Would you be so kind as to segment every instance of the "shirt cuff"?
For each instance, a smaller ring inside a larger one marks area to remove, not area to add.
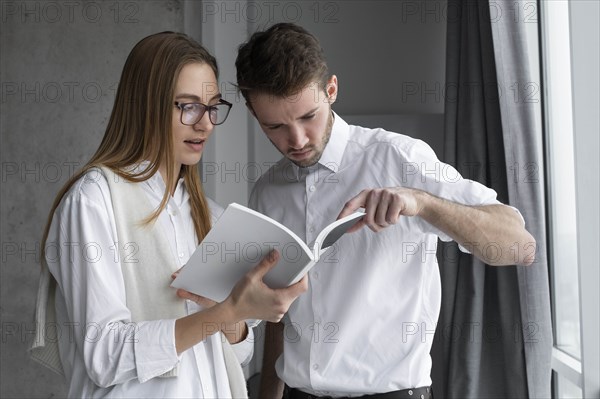
[[[231,346],[242,367],[247,365],[250,361],[252,357],[254,349],[254,335],[252,325],[249,323],[247,323],[248,327],[248,334],[244,340],[232,345]]]
[[[176,350],[175,341],[175,320],[158,320],[156,321],[141,322],[137,324],[136,332],[133,337],[134,343],[135,360],[138,380],[142,383],[168,372],[177,366],[180,360]]]

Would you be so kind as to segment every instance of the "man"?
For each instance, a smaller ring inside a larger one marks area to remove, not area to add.
[[[309,272],[309,290],[292,304],[282,324],[267,326],[260,398],[281,397],[285,381],[287,397],[295,398],[375,396],[369,398],[431,398],[431,359],[429,354],[440,307],[441,287],[435,251],[438,237],[445,241],[453,240],[490,265],[530,264],[534,259],[523,250],[535,241],[524,228],[523,219],[515,209],[498,203],[495,192],[478,183],[463,179],[454,168],[440,162],[426,143],[400,134],[348,125],[330,109],[338,94],[338,77],[329,74],[322,50],[316,38],[300,27],[292,24],[278,24],[265,31],[256,33],[240,48],[236,62],[238,84],[250,110],[269,139],[284,157],[257,181],[250,199],[250,206],[286,225],[307,242],[311,242],[325,225],[362,207],[367,213],[354,232],[341,238],[334,249]]]

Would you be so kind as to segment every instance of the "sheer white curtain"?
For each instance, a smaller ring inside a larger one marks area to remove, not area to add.
[[[545,221],[541,142],[542,136],[540,125],[536,121],[536,108],[530,98],[533,81],[530,73],[537,60],[528,52],[525,25],[527,15],[525,5],[534,2],[448,0],[447,64],[446,81],[447,91],[445,113],[445,161],[454,165],[465,177],[479,181],[496,190],[500,201],[515,206],[522,212],[529,230],[537,240],[538,246],[536,262],[530,267],[493,268],[459,252],[454,244],[443,244],[439,253],[443,288],[442,309],[433,352],[435,395],[448,398],[521,397],[550,397],[550,358],[552,345],[548,277],[545,250]],[[515,251],[531,250],[533,246],[522,248],[515,247]]]
[[[539,75],[540,66],[537,31],[537,4],[531,1],[495,0],[491,5],[505,11],[514,10],[513,16],[507,16],[491,23],[498,83],[505,93],[501,98],[500,104],[508,180],[509,203],[519,209],[525,218],[528,229],[537,240],[536,263],[531,267],[517,269],[519,283],[520,303],[522,319],[522,336],[524,345],[528,393],[531,398],[550,397],[551,359],[552,342],[551,315],[546,239],[543,145],[541,122],[541,87]]]

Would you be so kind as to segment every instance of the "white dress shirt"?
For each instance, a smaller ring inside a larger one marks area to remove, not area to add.
[[[110,193],[106,179],[98,170],[91,170],[74,184],[55,211],[46,246],[46,259],[50,271],[59,284],[56,293],[56,315],[60,354],[68,385],[69,397],[210,398],[231,397],[221,344],[220,333],[215,334],[178,356],[176,352],[174,332],[175,320],[148,321],[132,324],[126,298],[119,256],[115,245],[118,241]],[[181,178],[174,193],[158,220],[181,267],[185,264],[198,245],[190,211],[189,195]],[[140,183],[152,206],[158,207],[166,187],[159,173],[144,182]],[[246,341],[232,346],[241,363],[249,361],[253,350],[253,336],[251,328]],[[213,222],[223,210],[217,204],[209,200]],[[164,378],[159,376],[179,364],[178,377]],[[136,257],[135,243],[125,243],[127,256]],[[201,309],[197,304],[187,300],[187,313],[191,314]]]
[[[401,217],[397,224],[376,234],[367,228],[343,236],[309,273],[309,290],[293,303],[284,319],[284,353],[276,362],[278,376],[290,386],[320,396],[356,396],[431,385],[431,363],[430,352],[440,308],[441,286],[436,256],[437,239],[449,241],[449,237],[419,217]],[[400,134],[348,125],[336,114],[331,137],[318,164],[308,168],[300,168],[283,158],[257,182],[250,199],[250,206],[286,225],[307,242],[312,242],[325,226],[335,220],[346,202],[364,189],[396,186],[413,187],[462,204],[480,205],[497,203],[495,191],[475,182],[463,179],[454,168],[439,161],[429,146],[423,142]]]

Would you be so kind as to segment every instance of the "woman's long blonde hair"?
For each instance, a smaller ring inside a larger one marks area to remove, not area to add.
[[[42,265],[44,258],[45,248],[51,222],[56,209],[65,194],[75,182],[91,168],[102,166],[108,167],[121,177],[133,182],[145,181],[156,173],[161,165],[166,165],[166,190],[159,207],[146,219],[147,224],[154,222],[166,205],[172,188],[180,177],[183,178],[190,197],[193,221],[198,241],[202,240],[210,228],[210,212],[201,184],[197,165],[183,165],[179,174],[175,172],[172,139],[172,123],[174,90],[181,68],[190,63],[203,63],[211,66],[218,80],[218,70],[216,59],[194,40],[183,34],[171,32],[162,32],[147,37],[138,42],[129,54],[123,69],[110,119],[100,146],[86,165],[69,179],[56,196],[47,220],[42,239]],[[149,161],[148,167],[144,170],[134,173],[129,171],[129,167],[142,161]]]

